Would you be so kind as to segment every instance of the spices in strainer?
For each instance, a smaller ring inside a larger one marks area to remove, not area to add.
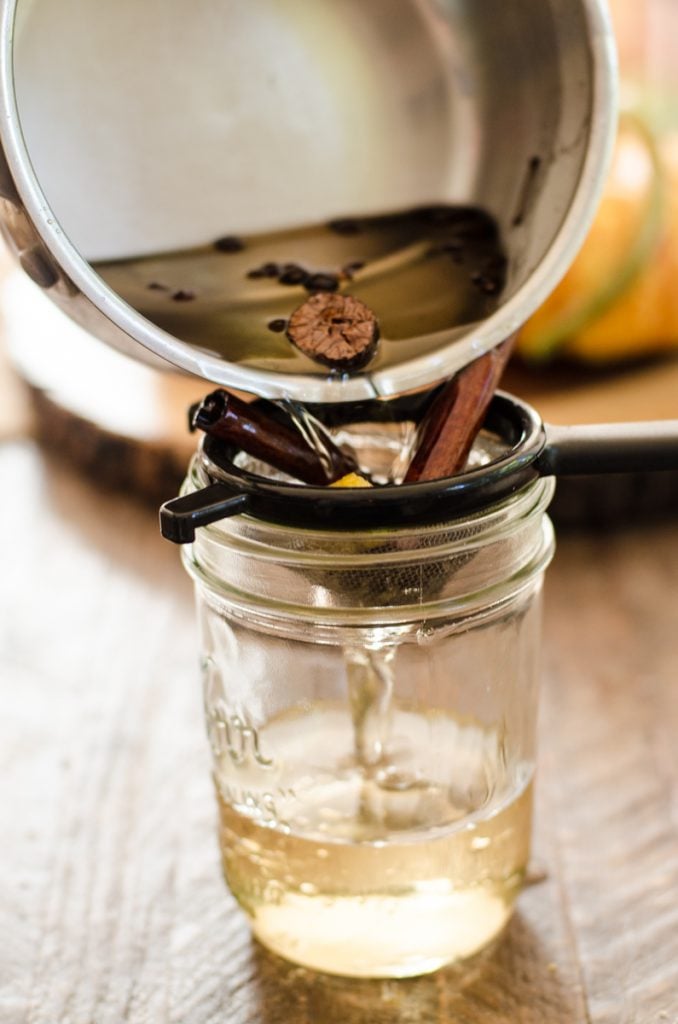
[[[420,424],[417,448],[404,479],[405,483],[441,479],[461,471],[465,465],[474,441],[481,428],[488,408],[509,358],[515,339],[515,335],[495,349],[489,351],[465,367],[438,392]]]
[[[255,403],[248,403],[219,388],[189,410],[189,429],[198,429],[235,447],[302,482],[316,486],[328,485],[356,471],[357,465],[353,457],[337,446],[324,431],[314,445],[307,441],[289,416],[279,407],[270,402],[261,400]]]

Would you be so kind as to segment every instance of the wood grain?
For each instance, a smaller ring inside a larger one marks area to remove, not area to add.
[[[676,1024],[678,1020],[678,860],[676,764],[678,645],[674,620],[678,585],[678,523],[657,530],[563,539],[547,587],[543,716],[535,850],[535,883],[527,888],[502,942],[468,968],[407,982],[350,982],[312,974],[285,964],[250,941],[248,928],[220,878],[206,743],[203,735],[191,593],[175,548],[159,540],[154,516],[130,503],[97,493],[25,442],[0,446],[0,470],[14,497],[0,507],[4,543],[0,614],[0,936],[0,1020],[5,1024],[416,1024]]]
[[[675,631],[676,593],[678,589],[678,540],[674,526],[643,535],[639,533],[573,541],[567,545],[568,571],[549,581],[549,697],[545,726],[550,770],[558,780],[553,789],[554,828],[592,1021],[613,1024],[629,1021],[678,1020],[678,822],[676,817],[678,770],[678,702],[675,685],[678,668],[678,642]],[[565,731],[560,724],[565,721],[577,726]]]

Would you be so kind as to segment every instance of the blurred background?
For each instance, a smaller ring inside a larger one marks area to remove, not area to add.
[[[533,403],[544,419],[557,424],[671,418],[678,416],[678,115],[675,51],[678,40],[678,3],[674,0],[611,0],[622,74],[622,109],[615,155],[601,207],[585,246],[565,280],[524,329],[504,386]],[[206,392],[205,382],[169,372],[160,374],[107,349],[65,318],[14,266],[3,249],[0,260],[0,438],[31,436],[98,486],[123,488],[151,504],[175,494],[194,444],[185,427],[187,407]],[[606,523],[617,518],[675,514],[678,473],[646,478],[562,481],[553,513],[561,525]]]

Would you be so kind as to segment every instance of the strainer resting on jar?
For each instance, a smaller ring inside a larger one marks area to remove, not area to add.
[[[183,495],[166,503],[161,511],[162,535],[178,543],[194,542],[197,528],[224,529],[225,520],[237,516],[237,544],[247,556],[247,588],[250,592],[261,547],[262,524],[270,524],[275,534],[281,572],[289,551],[291,603],[301,576],[303,586],[315,588],[310,600],[317,608],[377,608],[412,607],[448,600],[447,585],[453,580],[458,595],[462,573],[466,595],[481,585],[490,569],[499,580],[503,568],[494,561],[491,537],[501,530],[504,516],[524,515],[546,507],[553,491],[551,476],[678,468],[678,421],[603,426],[555,427],[543,424],[534,409],[505,392],[496,394],[466,471],[445,479],[421,483],[355,488],[311,487],[280,480],[249,470],[236,449],[206,436],[194,460]],[[391,403],[370,402],[312,409],[331,431],[344,433],[378,424],[383,437],[384,409],[393,424],[417,417],[422,397],[408,396]],[[213,566],[215,575],[222,576],[225,566]],[[232,586],[238,587],[237,571]]]

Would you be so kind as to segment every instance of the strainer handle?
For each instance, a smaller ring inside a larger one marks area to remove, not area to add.
[[[544,425],[546,443],[537,461],[540,476],[558,476],[678,470],[678,419],[657,421],[565,426]]]
[[[170,500],[163,504],[160,510],[160,527],[163,537],[178,544],[190,543],[194,540],[196,529],[230,516],[245,512],[248,504],[248,494],[238,492],[222,483],[215,483],[196,491]]]

